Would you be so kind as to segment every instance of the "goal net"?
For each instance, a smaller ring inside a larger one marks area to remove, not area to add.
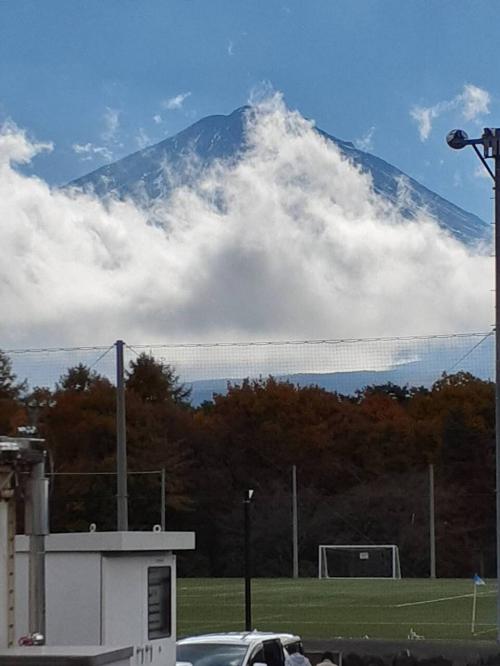
[[[320,545],[318,556],[318,578],[378,578],[401,579],[399,552],[397,545]]]

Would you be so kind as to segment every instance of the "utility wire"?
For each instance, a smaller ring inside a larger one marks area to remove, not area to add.
[[[135,354],[139,357],[140,355],[140,353],[133,347],[127,344],[125,344],[125,348],[129,350]]]
[[[175,343],[161,344],[133,345],[137,349],[182,348],[201,348],[224,347],[254,347],[277,346],[308,345],[334,345],[373,342],[421,341],[440,339],[453,339],[475,337],[482,337],[486,334],[483,332],[473,332],[469,333],[442,334],[430,335],[380,337],[325,339],[303,340],[261,341],[256,341],[200,343]]]
[[[253,347],[276,346],[309,345],[327,345],[352,344],[369,342],[423,341],[428,340],[488,337],[492,333],[477,332],[463,333],[405,336],[353,338],[298,340],[257,341],[197,343],[169,343],[126,345],[128,349],[139,355],[137,350],[167,348],[200,348],[223,347]],[[87,351],[95,351],[108,353],[114,344],[110,347],[95,346],[36,348],[4,349],[3,353],[10,354],[53,353]]]
[[[88,351],[100,351],[107,350],[107,347],[103,346],[81,346],[79,347],[64,347],[42,348],[31,348],[9,349],[2,349],[3,352],[7,354],[18,354],[41,353],[56,353],[65,352]]]
[[[100,355],[97,359],[89,368],[89,370],[92,370],[97,364],[98,363],[114,348],[114,344],[113,344]]]
[[[454,369],[463,361],[467,358],[494,333],[495,333],[495,329],[494,329],[487,334],[461,357],[457,360],[453,366],[451,366],[447,372],[451,372]]]

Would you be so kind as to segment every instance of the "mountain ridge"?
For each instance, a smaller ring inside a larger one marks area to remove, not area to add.
[[[208,116],[199,120],[175,135],[99,168],[69,183],[70,187],[91,191],[102,199],[112,195],[121,199],[130,198],[137,204],[147,206],[159,199],[166,199],[176,185],[192,185],[215,160],[237,161],[245,152],[245,115],[251,107],[243,105],[228,115],[219,114]],[[351,142],[342,140],[315,126],[316,131],[327,140],[335,144],[341,151],[364,171],[371,174],[374,191],[392,203],[398,203],[401,183],[406,185],[408,196],[408,205],[399,209],[405,218],[413,219],[419,210],[424,209],[437,220],[438,224],[464,243],[471,244],[489,240],[491,236],[490,226],[479,217],[460,208],[431,190],[401,170],[373,154],[359,149]]]

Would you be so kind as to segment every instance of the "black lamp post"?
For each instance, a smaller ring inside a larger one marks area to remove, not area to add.
[[[245,491],[243,503],[244,507],[244,568],[245,590],[245,631],[252,631],[251,584],[251,533],[250,510],[250,504],[255,490],[249,489]]]
[[[469,145],[473,148],[486,170],[493,179],[495,196],[495,431],[496,453],[496,542],[497,564],[497,616],[496,639],[500,644],[500,262],[500,132],[500,128],[485,128],[481,137],[477,139],[470,139],[464,130],[457,129],[451,130],[446,137],[448,145],[454,149],[461,149]],[[487,161],[491,158],[494,162],[494,170],[491,169]],[[478,147],[482,148],[482,153]]]

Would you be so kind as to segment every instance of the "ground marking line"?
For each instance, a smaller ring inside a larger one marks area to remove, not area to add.
[[[428,600],[413,602],[408,602],[400,604],[391,605],[388,607],[394,608],[398,608],[412,606],[428,604],[450,600],[473,597],[473,593],[469,593],[467,594],[444,597]],[[489,593],[480,593],[476,596],[488,596]]]
[[[403,622],[347,622],[333,622],[330,620],[300,620],[300,624],[329,625],[335,624],[335,626],[342,625],[360,625],[358,626],[371,625],[404,626],[406,627],[412,623],[411,619]],[[456,627],[469,627],[470,623],[465,621],[463,622],[423,622],[418,620],[413,622],[414,626],[433,626]],[[475,633],[484,633],[495,630],[495,625],[490,622],[479,622],[476,626],[485,627],[490,626],[491,628]],[[210,620],[198,620],[194,623],[198,626],[212,626],[215,624]],[[228,620],[223,624],[241,624],[240,620]],[[286,617],[283,615],[269,616],[269,619],[274,619],[274,617]],[[256,618],[260,621],[266,620],[268,616]]]
[[[487,633],[489,633],[496,630],[496,625],[493,625],[492,628],[483,630],[476,632],[475,631],[475,635],[479,635]],[[484,623],[482,624],[487,624],[485,623]]]
[[[369,620],[361,621],[343,621],[321,620],[317,619],[311,620],[307,620],[303,619],[299,620],[295,619],[291,622],[309,625],[333,625],[337,626],[346,625],[368,625],[407,626],[410,624],[416,625],[433,626],[462,626],[466,627],[470,626],[470,622],[466,621],[423,621],[418,619],[399,621],[373,621]],[[280,621],[285,618],[289,618],[289,616],[282,614],[277,614],[273,615],[265,615],[256,617],[259,622],[268,621]],[[488,631],[494,631],[496,624],[489,622],[479,622],[475,626],[492,627]],[[214,624],[212,620],[205,621],[203,620],[193,620],[189,623],[209,625]],[[223,621],[231,623],[236,622],[230,619]]]

